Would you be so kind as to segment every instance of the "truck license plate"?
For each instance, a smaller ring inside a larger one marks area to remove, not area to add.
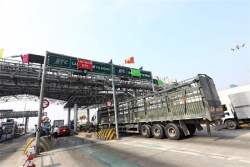
[[[215,119],[218,120],[222,117],[219,116],[215,116]]]

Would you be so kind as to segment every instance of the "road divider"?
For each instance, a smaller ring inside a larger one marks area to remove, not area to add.
[[[52,146],[52,141],[51,136],[44,136],[40,138],[39,148],[40,152],[38,153],[42,152],[45,152],[51,150]],[[26,155],[28,154],[28,150],[33,147],[34,147],[34,144],[31,144],[36,141],[35,138],[28,138],[26,141],[24,148],[24,154]]]
[[[116,133],[115,129],[111,128],[113,129],[101,129],[100,131],[96,132],[92,135],[92,138],[96,138],[104,140],[115,140],[116,138]]]

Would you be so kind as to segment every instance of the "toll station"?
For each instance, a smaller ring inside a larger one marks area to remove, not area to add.
[[[89,114],[89,108],[95,108],[104,105],[106,101],[113,100],[113,92],[115,92],[116,104],[130,98],[132,98],[148,94],[155,89],[160,89],[162,82],[153,80],[151,71],[145,71],[107,63],[89,60],[81,58],[73,57],[55,53],[47,52],[45,61],[45,56],[43,56],[32,54],[21,55],[21,60],[7,59],[0,59],[0,103],[5,102],[25,99],[39,101],[41,86],[42,88],[42,80],[43,70],[45,69],[44,89],[43,94],[51,103],[63,104],[65,109],[68,109],[68,123],[70,119],[70,110],[74,107],[74,118],[77,119],[77,110],[79,107],[86,108]],[[44,61],[46,65],[44,66]]]

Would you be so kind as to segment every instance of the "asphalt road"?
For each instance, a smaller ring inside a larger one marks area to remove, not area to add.
[[[59,166],[70,167],[97,167],[101,166],[106,167],[116,167],[120,166],[125,167],[159,167],[163,166],[174,167],[193,167],[206,166],[241,167],[245,167],[250,166],[250,129],[226,130],[227,129],[217,132],[212,131],[212,137],[206,137],[205,131],[197,132],[191,137],[187,137],[181,140],[175,141],[167,139],[157,139],[151,138],[147,139],[143,138],[138,135],[128,135],[122,136],[120,140],[107,141],[91,140],[80,135],[67,137],[60,137],[58,141],[53,143],[53,150],[42,154],[37,158],[35,160],[37,166],[45,167],[46,166],[55,167]],[[19,154],[23,146],[19,147],[21,143],[25,142],[25,137],[22,137],[6,143],[0,144],[0,167],[1,164],[6,166],[3,161],[7,162],[6,158],[9,159]]]
[[[8,166],[7,167],[11,166],[12,165],[7,163],[10,159],[14,165],[15,164],[19,162],[21,157],[22,160],[24,158],[19,156],[18,157],[13,155],[17,155],[21,154],[22,155],[24,144],[25,143],[27,138],[32,136],[30,135],[25,135],[20,137],[8,140],[4,142],[0,143],[0,167]]]

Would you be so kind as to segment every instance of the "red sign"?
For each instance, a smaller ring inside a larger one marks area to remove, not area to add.
[[[88,60],[78,59],[77,67],[80,69],[84,69],[91,70],[91,72],[93,68],[92,65],[92,61]]]
[[[50,121],[49,120],[49,118],[48,117],[44,117],[43,121],[46,122]]]
[[[48,107],[50,103],[49,102],[47,99],[44,99],[43,102],[43,109]]]
[[[112,107],[112,103],[109,99],[107,102],[106,100],[106,106],[107,108],[111,108]]]

